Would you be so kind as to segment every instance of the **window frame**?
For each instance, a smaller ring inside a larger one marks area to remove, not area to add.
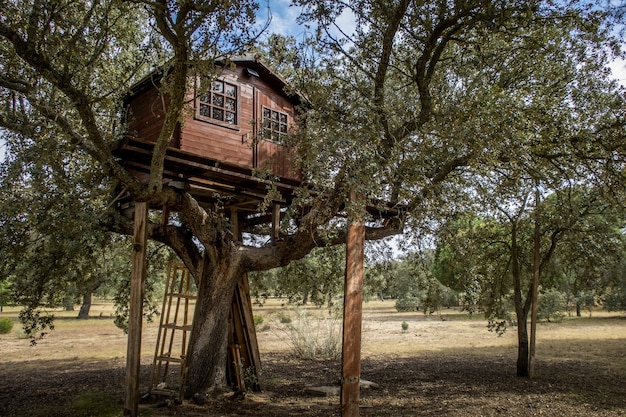
[[[197,94],[195,101],[195,119],[221,126],[235,130],[240,130],[240,114],[241,92],[241,86],[235,81],[222,78],[218,78],[211,82],[210,89],[202,94]],[[235,122],[231,123],[226,120],[226,113],[234,113]],[[214,110],[223,111],[222,120],[213,117]],[[235,92],[233,96],[226,94],[227,86],[233,87]],[[235,100],[234,109],[228,109],[226,104],[230,100]],[[221,91],[213,89],[217,82],[222,85]],[[201,114],[204,107],[209,109],[210,115]],[[217,97],[222,99],[222,105],[214,103]],[[206,100],[207,94],[209,101]]]
[[[283,143],[288,134],[289,126],[289,113],[266,106],[262,106],[261,113],[261,138],[267,141],[280,144]],[[269,118],[266,118],[266,112],[269,112]],[[284,116],[284,121],[282,120],[281,116]],[[276,115],[276,120],[272,117]],[[274,129],[274,124],[276,124],[276,129]],[[284,126],[284,131],[280,128]],[[269,135],[266,133],[269,132]]]

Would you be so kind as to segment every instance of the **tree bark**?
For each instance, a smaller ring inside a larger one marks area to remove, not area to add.
[[[520,377],[530,377],[529,344],[527,318],[525,313],[522,318],[518,316],[517,320],[518,338],[517,376]]]
[[[83,299],[79,312],[77,319],[85,319],[89,318],[90,306],[91,308],[92,300],[92,295],[91,293],[87,293],[83,295]]]
[[[210,264],[206,254],[200,272],[200,284],[198,294],[198,299],[194,315],[194,320],[187,360],[188,371],[185,392],[185,396],[189,398],[196,394],[204,394],[226,388],[226,375],[228,332],[228,318],[236,284],[242,272],[240,266],[240,260],[235,250],[227,250],[220,254],[219,262]]]
[[[512,275],[514,283],[514,300],[517,319],[518,345],[517,369],[516,374],[520,377],[530,377],[530,356],[528,329],[528,314],[530,309],[531,293],[532,288],[530,288],[525,301],[522,296],[522,271],[520,263],[520,249],[518,245],[517,236],[518,227],[517,220],[512,222],[511,239],[511,263]]]

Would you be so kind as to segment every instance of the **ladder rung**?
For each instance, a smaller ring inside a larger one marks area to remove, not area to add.
[[[170,362],[179,363],[183,363],[185,359],[183,358],[178,357],[162,356],[158,356],[157,359],[159,361]]]
[[[164,328],[178,330],[191,331],[192,327],[191,325],[178,325],[174,323],[169,323],[165,324],[162,324],[161,327]]]
[[[178,293],[169,292],[164,295],[167,297],[175,297],[187,299],[192,300],[194,300],[198,297],[195,295],[188,294]]]

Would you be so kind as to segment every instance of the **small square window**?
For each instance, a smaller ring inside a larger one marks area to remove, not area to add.
[[[197,115],[203,118],[227,123],[231,125],[237,124],[238,107],[237,86],[221,80],[213,81],[211,91],[201,95],[198,99]]]
[[[262,134],[264,139],[281,142],[287,134],[288,130],[288,115],[285,113],[270,109],[270,108],[263,107],[262,115],[263,115],[262,125],[263,127]]]

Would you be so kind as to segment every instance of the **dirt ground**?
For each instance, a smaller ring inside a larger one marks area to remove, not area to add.
[[[535,377],[531,380],[515,377],[516,342],[514,329],[500,337],[488,332],[484,320],[465,316],[453,310],[429,317],[419,313],[396,313],[392,301],[366,303],[363,329],[362,378],[376,383],[379,387],[361,390],[360,415],[366,416],[626,416],[626,317],[597,312],[594,317],[567,318],[561,323],[544,323],[539,326]],[[105,317],[83,321],[60,317],[55,330],[33,348],[15,328],[9,335],[0,335],[0,416],[54,417],[59,416],[120,416],[124,397],[126,337]],[[255,308],[255,314],[264,317],[258,333],[263,368],[260,393],[249,393],[242,398],[226,393],[212,397],[203,406],[187,402],[177,406],[156,398],[140,403],[140,416],[280,416],[319,417],[339,414],[339,396],[314,396],[307,387],[337,384],[340,374],[340,360],[301,360],[294,357],[290,347],[288,327],[279,319],[287,315],[296,317],[294,310],[276,304]],[[157,329],[156,323],[144,325],[141,378],[143,391],[147,392]],[[108,315],[108,305],[95,305],[91,315]],[[5,310],[0,317],[14,317],[17,313]],[[403,332],[401,322],[409,324]]]

